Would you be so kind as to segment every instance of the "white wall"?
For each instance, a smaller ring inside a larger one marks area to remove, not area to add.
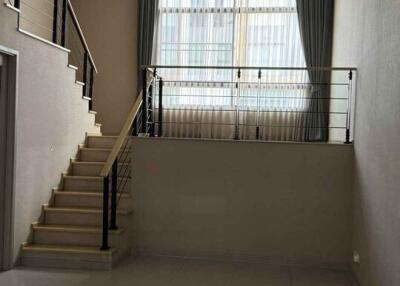
[[[41,204],[48,202],[51,194],[51,188],[58,185],[62,172],[66,170],[69,164],[69,158],[75,156],[78,144],[84,142],[86,132],[98,132],[98,128],[94,126],[94,115],[88,113],[88,102],[82,99],[82,87],[75,84],[75,72],[67,67],[68,53],[64,51],[32,38],[17,31],[17,13],[1,4],[0,9],[0,45],[19,51],[18,68],[18,87],[16,133],[15,224],[15,256],[17,256],[20,244],[26,240],[30,230],[30,224],[38,219],[41,212]]]
[[[296,263],[335,267],[345,267],[350,254],[353,153],[352,145],[302,144],[188,140],[135,138],[133,142],[133,191],[136,204],[134,242],[141,253],[150,254],[249,260],[279,263]]]
[[[400,200],[400,150],[399,146],[400,138],[400,49],[400,2],[395,0],[336,0],[335,27],[334,65],[352,64],[358,67],[358,83],[355,140],[355,161],[356,165],[353,248],[360,253],[360,265],[353,264],[353,270],[363,286],[389,286],[400,285],[400,246],[399,242],[400,234],[400,214],[399,210]]]

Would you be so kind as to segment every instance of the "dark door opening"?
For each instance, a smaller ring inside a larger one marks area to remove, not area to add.
[[[4,48],[0,47],[0,272],[12,268],[13,262],[13,237],[14,181],[14,151],[15,137],[16,87],[16,54],[12,54],[8,49],[4,52]]]

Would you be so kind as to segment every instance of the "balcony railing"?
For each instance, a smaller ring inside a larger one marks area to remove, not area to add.
[[[354,83],[356,68],[347,68],[317,67],[313,68],[289,67],[232,67],[166,66],[143,66],[143,76],[153,73],[154,82],[149,91],[149,96],[154,105],[149,107],[150,117],[147,124],[154,125],[151,130],[153,135],[161,137],[205,138],[247,140],[280,141],[295,141],[299,142],[316,141],[324,142],[333,141],[352,142],[353,122],[353,110],[355,99]],[[147,108],[145,103],[143,109]]]
[[[93,92],[94,76],[97,72],[97,69],[80,26],[72,5],[69,0],[49,0],[43,1],[21,0],[8,0],[10,5],[20,10],[19,21],[19,29],[34,35],[44,40],[65,48],[69,50],[69,65],[76,69],[76,79],[79,84],[83,85],[83,92],[82,96],[89,101],[89,110],[92,110],[92,98]]]

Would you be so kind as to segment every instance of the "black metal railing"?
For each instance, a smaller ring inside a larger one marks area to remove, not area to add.
[[[89,110],[92,110],[93,87],[94,83],[94,76],[97,72],[96,67],[75,13],[70,0],[51,0],[41,1],[19,0],[9,0],[9,4],[20,10],[19,24],[19,28],[69,50],[69,65],[77,68],[76,75],[76,80],[83,85],[83,92],[82,96],[89,101]]]
[[[167,66],[143,66],[143,71],[156,69],[161,78],[156,76],[153,85],[154,106],[151,107],[154,136],[251,140],[276,141],[320,142],[337,141],[352,143],[353,119],[353,109],[355,96],[354,79],[356,68],[343,68],[321,67],[308,68],[294,67],[233,67]]]
[[[130,165],[131,161],[131,147],[130,136],[155,136],[155,130],[153,100],[155,96],[155,83],[163,80],[156,75],[156,70],[146,71],[143,75],[143,82],[147,83],[133,106],[115,143],[104,167],[100,174],[103,179],[103,211],[102,234],[102,241],[101,250],[109,250],[109,230],[114,230],[118,229],[118,213],[119,203],[122,197],[127,190],[128,183],[131,179]]]

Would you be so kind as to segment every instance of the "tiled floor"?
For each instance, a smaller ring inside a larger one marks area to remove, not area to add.
[[[0,286],[63,286],[68,285],[83,286],[149,286],[167,285],[182,286],[197,286],[201,285],[208,286],[223,286],[228,285],[237,286],[241,285],[250,286],[256,286],[260,285],[267,286],[354,286],[348,274],[338,271],[292,267],[274,266],[262,264],[223,262],[213,262],[209,261],[149,257],[145,258],[132,258],[126,260],[113,270],[109,272],[60,270],[18,268],[4,273],[0,273]]]

